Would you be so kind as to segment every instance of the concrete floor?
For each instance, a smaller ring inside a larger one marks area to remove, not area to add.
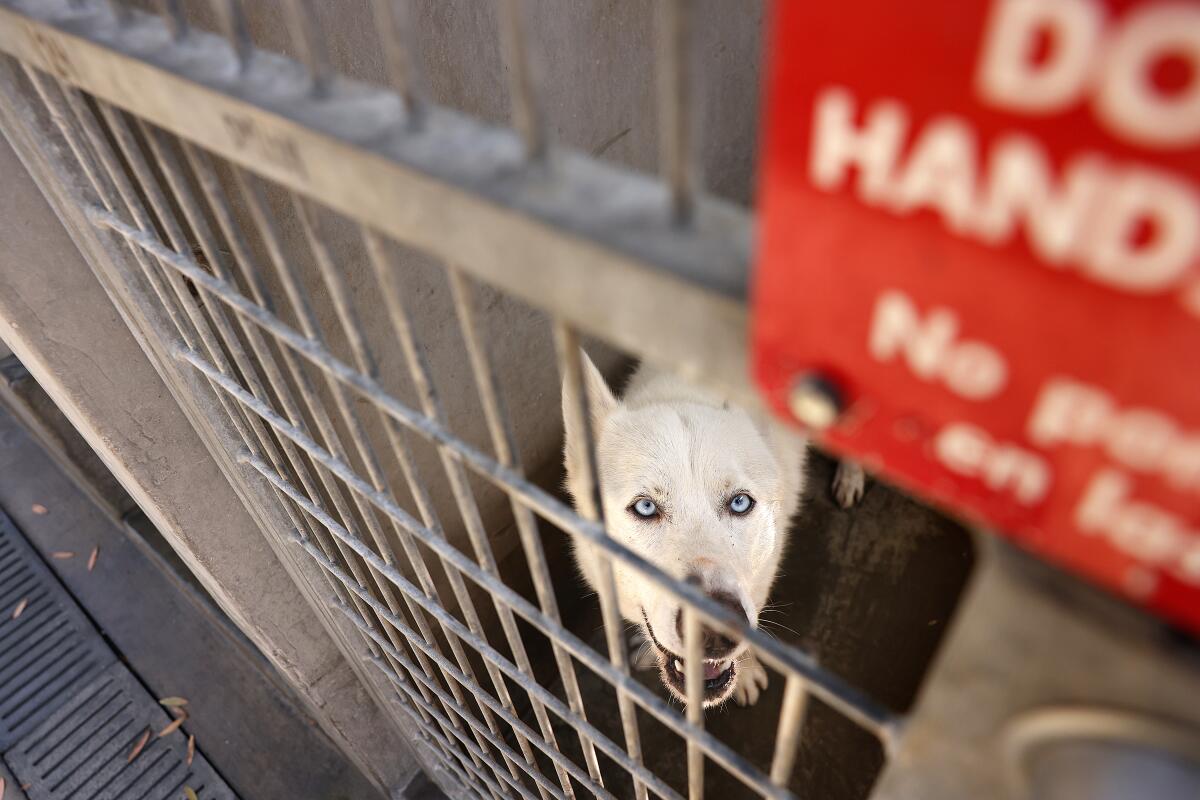
[[[196,736],[197,746],[241,797],[255,800],[309,798],[316,800],[357,800],[381,796],[308,717],[298,700],[271,667],[193,582],[191,576],[167,562],[156,547],[135,530],[123,529],[65,474],[42,447],[0,405],[0,508],[7,512],[124,661],[154,696],[181,695],[189,699],[188,731]],[[85,568],[92,547],[100,547],[94,572]],[[49,558],[53,551],[73,552],[78,556],[67,560]],[[148,537],[155,532],[138,525]]]

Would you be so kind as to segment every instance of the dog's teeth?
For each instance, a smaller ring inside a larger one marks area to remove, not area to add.
[[[683,662],[677,658],[673,660],[673,665],[676,670],[682,673],[684,669]]]

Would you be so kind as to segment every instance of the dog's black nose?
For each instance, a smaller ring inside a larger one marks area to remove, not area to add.
[[[703,655],[707,659],[720,659],[730,654],[737,646],[739,642],[703,623],[701,629]],[[706,592],[711,599],[724,606],[741,618],[749,621],[744,608],[738,598],[730,592],[722,591]],[[681,642],[684,640],[684,618],[683,609],[678,609],[676,617],[676,630]],[[692,579],[696,576],[689,576],[687,582],[699,585],[699,579]]]

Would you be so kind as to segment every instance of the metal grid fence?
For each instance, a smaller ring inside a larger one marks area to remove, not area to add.
[[[578,330],[745,393],[737,370],[742,314],[735,287],[746,262],[748,216],[702,194],[693,171],[687,2],[662,3],[658,55],[664,181],[618,170],[552,147],[539,106],[520,0],[500,2],[500,31],[511,73],[512,131],[487,126],[429,104],[405,39],[404,2],[373,3],[393,85],[381,90],[336,77],[307,3],[286,2],[287,20],[304,66],[256,48],[236,2],[215,2],[225,38],[190,27],[179,2],[164,2],[161,17],[114,3],[1,1],[0,48],[12,56],[6,118],[61,137],[58,158],[83,177],[79,203],[90,224],[127,248],[118,274],[158,323],[147,332],[181,369],[203,378],[212,392],[195,403],[217,403],[239,439],[237,481],[257,474],[271,487],[290,524],[263,530],[278,545],[305,554],[325,577],[313,591],[359,635],[342,641],[350,660],[373,663],[392,689],[379,699],[464,792],[481,797],[611,797],[625,789],[605,778],[601,758],[617,766],[638,798],[681,796],[642,755],[639,715],[652,717],[686,741],[689,798],[703,797],[705,767],[726,770],[763,797],[786,798],[808,696],[816,696],[892,748],[897,718],[796,650],[752,628],[690,585],[679,583],[605,534],[591,456],[576,466],[590,490],[575,511],[526,477],[476,307],[479,280],[520,297],[550,315],[560,374],[584,405]],[[763,664],[786,680],[771,764],[766,771],[704,729],[699,628],[702,622],[748,641]],[[441,259],[487,430],[489,448],[476,447],[450,429],[395,257],[397,241]],[[612,574],[613,559],[636,569],[680,600],[685,607],[687,711],[672,706],[631,676]],[[599,597],[607,652],[600,652],[563,625],[540,527],[543,522],[602,553]],[[384,386],[374,344],[322,226],[355,225],[417,400],[405,404]],[[480,478],[506,495],[536,597],[530,600],[503,577],[475,495]],[[416,442],[435,448],[470,544],[464,551],[453,543],[411,455]],[[581,668],[606,681],[618,702],[622,734],[612,737],[588,722],[589,701],[580,688]],[[486,248],[465,246],[413,205],[474,223]],[[279,230],[283,212],[301,230],[315,278],[302,275]],[[639,313],[637,296],[664,286],[677,301],[673,312]],[[533,660],[531,637],[548,641],[552,682]],[[582,405],[569,409],[586,432],[589,416]],[[617,296],[635,306],[629,314],[612,308]],[[562,723],[579,745],[560,741]],[[403,485],[392,482],[394,458]]]

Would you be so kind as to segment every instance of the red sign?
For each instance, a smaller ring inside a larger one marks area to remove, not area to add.
[[[919,4],[869,0],[817,3],[777,0],[774,9],[761,199],[761,247],[754,288],[754,355],[757,380],[772,405],[783,415],[796,408],[798,380],[815,375],[841,392],[846,411],[818,438],[900,485],[975,520],[991,524],[1018,542],[1200,631],[1200,3],[1105,0],[928,0]]]

